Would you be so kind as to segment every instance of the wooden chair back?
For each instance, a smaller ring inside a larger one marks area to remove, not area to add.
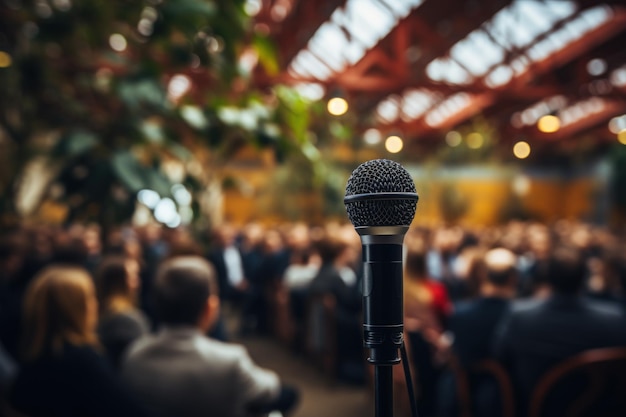
[[[626,347],[596,349],[583,352],[561,362],[548,371],[540,380],[533,391],[529,405],[529,417],[535,417],[559,415],[565,417],[603,417],[622,416],[626,415]]]
[[[495,386],[494,406],[498,409],[491,408],[489,414],[505,417],[515,417],[515,402],[514,391],[510,376],[504,367],[497,361],[493,359],[484,359],[465,369],[454,356],[451,360],[451,364],[456,380],[457,397],[460,417],[473,417],[476,412],[476,404],[475,402],[476,392],[478,388],[475,381],[487,381]]]

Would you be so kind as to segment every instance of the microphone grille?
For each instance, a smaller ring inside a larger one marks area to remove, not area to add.
[[[415,185],[410,175],[399,163],[385,159],[374,159],[366,162],[358,166],[352,173],[347,181],[345,198],[359,195],[363,197],[355,201],[346,202],[346,209],[349,219],[355,227],[370,226],[409,226],[413,220],[416,211],[417,197]],[[390,192],[391,197],[382,199],[378,197]],[[393,197],[393,193],[404,193],[397,196]]]

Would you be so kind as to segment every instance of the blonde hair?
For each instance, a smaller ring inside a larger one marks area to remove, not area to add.
[[[97,309],[94,289],[91,277],[87,271],[76,266],[54,265],[46,268],[37,274],[29,286],[24,299],[23,350],[25,359],[34,360],[45,352],[60,351],[65,343],[96,346],[98,343],[95,331],[95,320],[89,321],[89,314],[94,314]]]

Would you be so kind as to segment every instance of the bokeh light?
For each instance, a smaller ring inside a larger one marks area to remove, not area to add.
[[[328,112],[333,115],[338,116],[342,115],[346,113],[348,109],[348,104],[346,100],[340,97],[334,97],[328,101],[327,108]]]
[[[626,129],[626,115],[621,115],[623,116],[613,117],[609,122],[608,127],[611,133],[616,134],[617,134],[623,130]]]
[[[484,139],[482,135],[480,133],[476,132],[471,132],[467,137],[467,146],[472,149],[478,149],[482,147],[484,143]]]
[[[403,141],[399,136],[393,135],[387,138],[385,142],[385,147],[388,152],[393,153],[397,153],[401,151],[403,147]]]
[[[12,65],[12,60],[11,56],[7,53],[3,51],[0,51],[0,68],[6,68]]]
[[[523,159],[527,158],[530,154],[531,152],[531,148],[529,144],[527,142],[523,141],[519,141],[514,145],[513,149],[513,153],[515,157],[519,159]]]
[[[127,49],[127,42],[125,37],[123,35],[119,34],[112,34],[109,38],[109,44],[112,49],[118,52],[121,52]]]
[[[537,125],[538,129],[542,132],[547,133],[553,133],[559,130],[561,125],[560,120],[557,116],[551,115],[544,115],[538,120]]]
[[[374,128],[369,128],[371,129],[366,130],[363,136],[363,139],[365,143],[372,146],[376,145],[380,143],[382,139],[382,136],[380,131]]]
[[[626,145],[626,129],[624,129],[617,134],[617,138],[619,142],[625,145]]]
[[[460,145],[462,141],[462,137],[460,133],[456,131],[451,131],[446,134],[445,140],[449,147],[456,147]]]

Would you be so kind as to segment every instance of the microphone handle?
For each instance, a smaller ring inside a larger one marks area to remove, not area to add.
[[[364,346],[370,350],[369,362],[376,365],[392,365],[400,362],[399,350],[403,342],[403,281],[402,244],[403,236],[395,236],[394,242],[376,243],[369,239],[367,243],[363,242],[363,324]]]

